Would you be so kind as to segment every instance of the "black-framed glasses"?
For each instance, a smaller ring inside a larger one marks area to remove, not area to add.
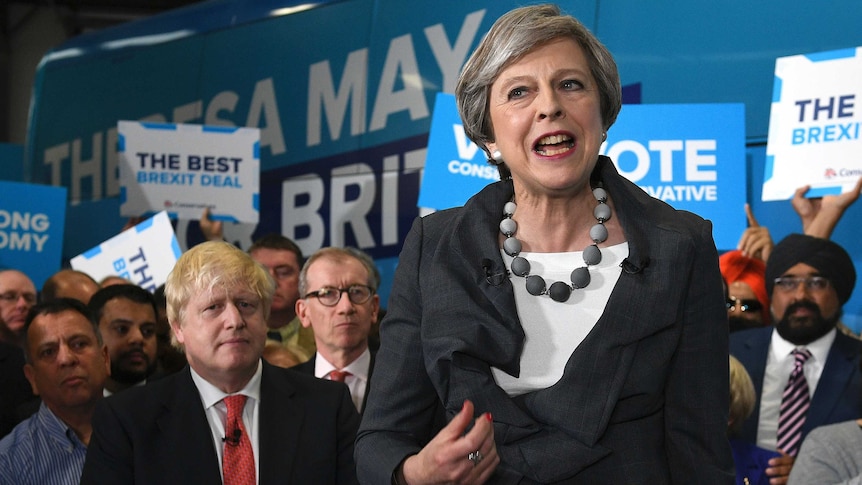
[[[775,288],[787,292],[795,291],[799,286],[800,284],[804,284],[807,291],[821,291],[826,289],[831,285],[827,278],[820,276],[801,277],[783,276],[774,279]]]
[[[762,310],[762,305],[757,299],[740,299],[730,296],[726,302],[726,307],[729,312],[735,312],[738,308],[740,312],[758,312]]]
[[[362,304],[368,302],[376,290],[366,285],[355,284],[345,288],[324,287],[318,290],[306,294],[303,298],[315,297],[325,306],[336,306],[340,300],[343,293],[347,293],[350,302],[354,304]]]

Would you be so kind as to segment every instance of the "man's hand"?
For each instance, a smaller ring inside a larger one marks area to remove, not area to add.
[[[766,262],[774,246],[774,243],[767,227],[760,226],[751,209],[749,204],[745,203],[745,210],[749,226],[743,233],[738,244],[737,249],[741,251],[743,255],[752,258],[756,258]]]
[[[770,485],[784,485],[786,484],[795,460],[795,457],[783,453],[780,449],[781,456],[773,458],[768,461],[768,468],[766,468],[765,473],[769,478]]]

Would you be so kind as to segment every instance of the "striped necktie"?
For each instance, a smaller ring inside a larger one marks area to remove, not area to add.
[[[793,351],[794,359],[794,367],[784,391],[780,408],[777,435],[777,448],[791,456],[797,456],[802,440],[802,430],[810,404],[809,388],[803,370],[804,364],[812,355],[809,350],[802,348]]]

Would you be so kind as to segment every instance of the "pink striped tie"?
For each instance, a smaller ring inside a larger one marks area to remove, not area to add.
[[[794,367],[784,391],[780,408],[777,436],[777,448],[791,456],[796,456],[802,441],[802,430],[810,404],[809,390],[803,370],[804,364],[811,356],[811,352],[804,348],[792,351],[795,358]]]

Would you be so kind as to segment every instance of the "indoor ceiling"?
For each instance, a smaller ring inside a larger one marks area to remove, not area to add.
[[[4,14],[8,17],[10,8],[18,7],[18,14],[26,16],[27,8],[53,8],[61,18],[67,32],[71,36],[150,16],[168,10],[173,9],[200,2],[202,0],[10,0],[1,2],[6,5]]]

